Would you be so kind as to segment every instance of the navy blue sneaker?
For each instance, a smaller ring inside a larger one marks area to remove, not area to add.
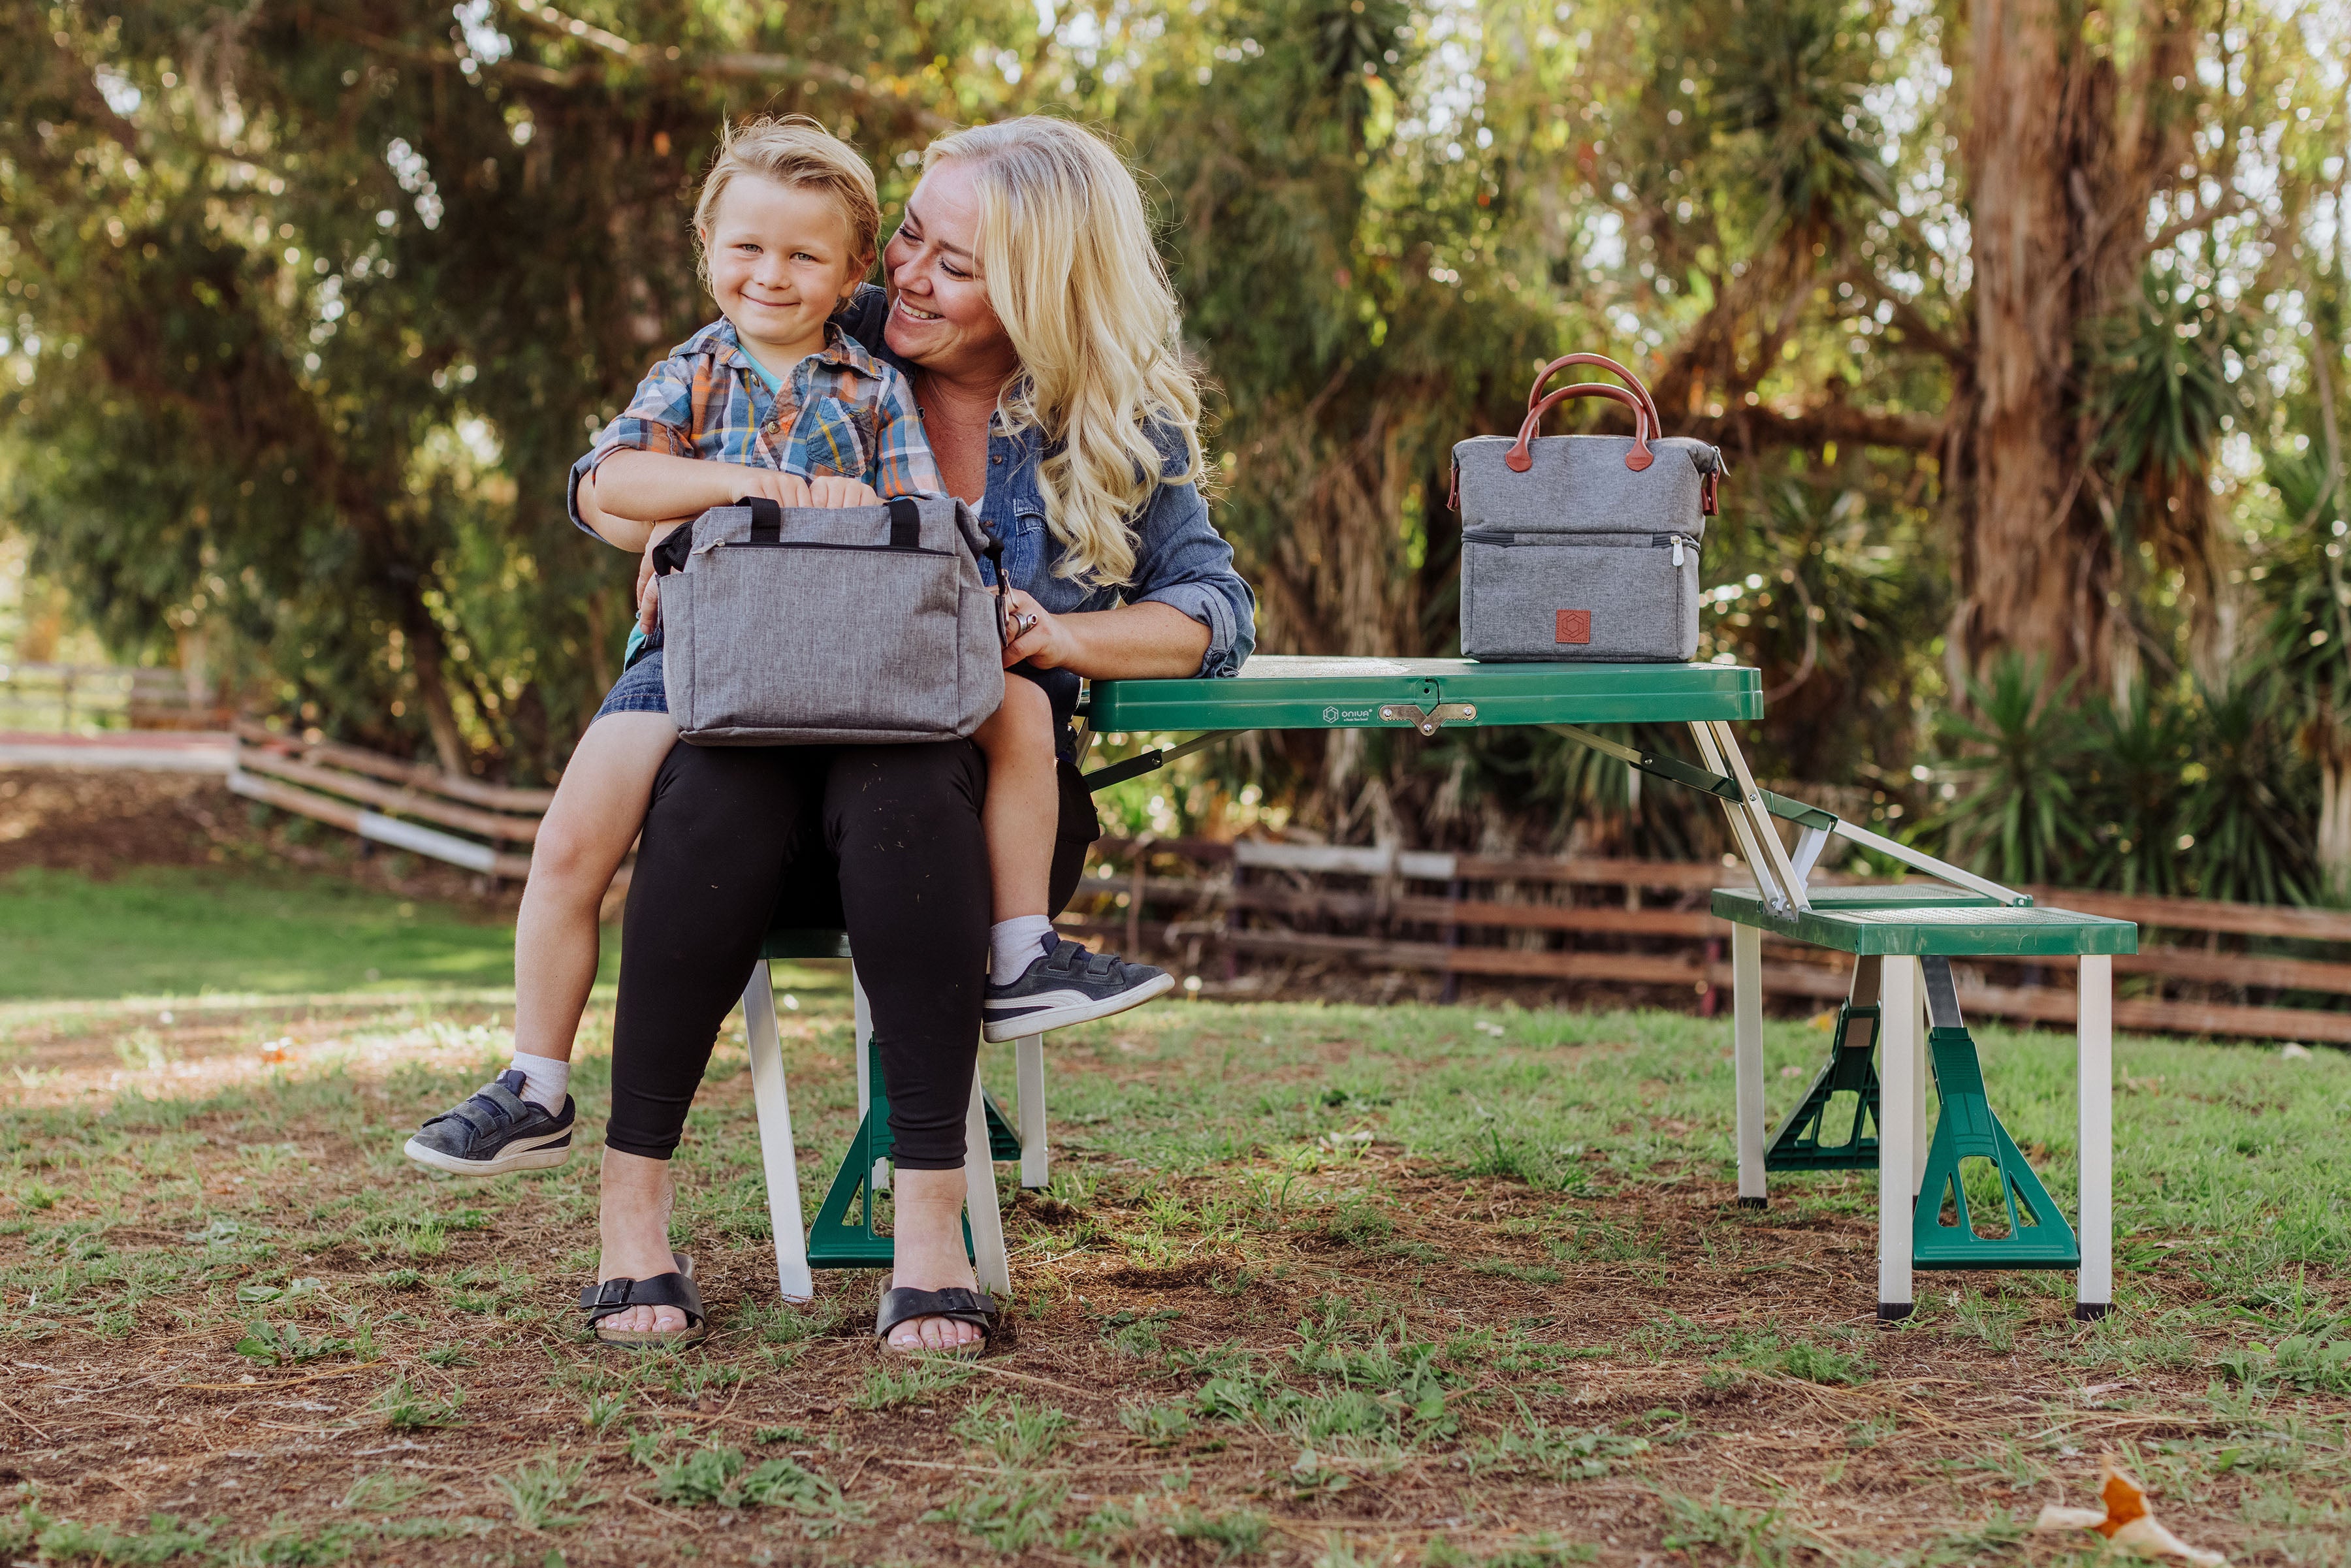
[[[1008,984],[987,986],[984,1003],[984,1034],[987,1040],[998,1042],[1110,1016],[1143,1003],[1173,988],[1174,977],[1156,967],[1127,962],[1113,954],[1092,954],[1077,943],[1061,938]]]
[[[426,1166],[459,1175],[486,1176],[559,1166],[569,1156],[575,1104],[568,1095],[559,1116],[520,1096],[528,1080],[519,1069],[509,1069],[458,1106],[429,1120],[403,1146],[408,1157]]]

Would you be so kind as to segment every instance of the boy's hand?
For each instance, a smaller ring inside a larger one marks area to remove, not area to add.
[[[731,505],[736,498],[761,497],[773,500],[780,507],[799,507],[828,503],[811,501],[810,483],[799,476],[774,470],[743,465],[713,464],[713,467],[724,467],[729,470],[729,480],[736,486],[733,496],[716,505]]]
[[[879,505],[881,500],[875,491],[862,482],[839,476],[822,476],[809,481],[810,505],[819,507],[844,507]]]

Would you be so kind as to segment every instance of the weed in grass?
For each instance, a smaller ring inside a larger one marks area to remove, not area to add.
[[[1167,1528],[1176,1539],[1196,1541],[1217,1548],[1216,1562],[1224,1563],[1258,1553],[1271,1526],[1264,1516],[1246,1511],[1212,1515],[1188,1506],[1178,1513]]]
[[[1332,1239],[1352,1247],[1370,1249],[1388,1240],[1395,1231],[1395,1221],[1387,1208],[1358,1194],[1343,1200],[1334,1215],[1322,1226],[1322,1233]]]
[[[1702,1561],[1698,1549],[1709,1548],[1725,1554],[1731,1563],[1761,1568],[1786,1568],[1798,1543],[1787,1538],[1777,1509],[1750,1510],[1724,1501],[1718,1496],[1704,1500],[1669,1492],[1663,1494],[1670,1522],[1662,1543],[1669,1551],[1684,1551],[1693,1562]]]
[[[13,1558],[17,1552],[35,1551],[40,1560],[57,1562],[87,1561],[112,1564],[159,1564],[199,1553],[205,1549],[216,1531],[209,1525],[187,1523],[171,1515],[152,1514],[146,1531],[127,1531],[106,1525],[87,1525],[70,1521],[51,1519],[29,1504],[20,1509],[13,1519],[0,1518],[0,1546]]]
[[[610,1393],[594,1395],[590,1397],[582,1413],[581,1423],[591,1434],[600,1437],[606,1435],[626,1411],[627,1406],[623,1396]]]
[[[443,1345],[425,1352],[422,1359],[431,1365],[444,1368],[476,1365],[473,1356],[462,1345]]]
[[[2013,1349],[2015,1331],[2022,1317],[2022,1305],[1978,1292],[1959,1294],[1953,1315],[1962,1332],[1979,1340],[1996,1354],[2007,1354]]]
[[[1181,1318],[1179,1310],[1165,1308],[1145,1313],[1130,1311],[1118,1311],[1098,1319],[1103,1339],[1121,1354],[1138,1359],[1149,1359],[1162,1351],[1163,1326]]]
[[[1648,1452],[1652,1446],[1647,1438],[1616,1432],[1609,1425],[1583,1429],[1550,1426],[1520,1404],[1519,1424],[1466,1444],[1462,1455],[1473,1475],[1480,1470],[1540,1475],[1560,1483],[1600,1479],[1627,1459]]]
[[[244,1307],[268,1305],[288,1306],[318,1295],[322,1289],[321,1281],[315,1278],[301,1278],[280,1283],[250,1282],[238,1286],[235,1292],[236,1301]]]
[[[922,1515],[924,1522],[948,1521],[975,1535],[1001,1555],[1015,1556],[1049,1539],[1067,1489],[1054,1479],[1007,1479],[999,1481],[972,1484],[946,1503]]]
[[[333,1524],[312,1531],[279,1517],[267,1532],[236,1542],[225,1555],[217,1559],[227,1568],[318,1568],[340,1562],[350,1554],[356,1531],[350,1525]]]
[[[340,1506],[357,1511],[374,1513],[394,1513],[430,1489],[431,1481],[416,1472],[402,1469],[387,1469],[359,1478],[342,1498]]]
[[[1747,1340],[1730,1352],[1737,1364],[1760,1371],[1823,1385],[1859,1385],[1868,1383],[1876,1375],[1875,1364],[1865,1354],[1805,1340],[1785,1342],[1775,1334],[1762,1334]]]
[[[909,1358],[904,1368],[876,1367],[852,1404],[859,1409],[878,1410],[919,1404],[937,1394],[957,1387],[977,1374],[977,1368],[967,1360],[946,1355],[921,1355]]]
[[[2298,1333],[2283,1338],[2273,1348],[2257,1341],[2223,1352],[2212,1364],[2232,1381],[2250,1390],[2291,1388],[2305,1392],[2351,1395],[2351,1339]]]
[[[780,1443],[805,1444],[810,1440],[806,1432],[801,1428],[796,1427],[759,1427],[755,1433],[754,1441],[761,1446]]]
[[[1191,1412],[1182,1405],[1126,1406],[1119,1411],[1121,1423],[1150,1448],[1167,1448],[1189,1435],[1193,1429]]]
[[[653,1470],[660,1500],[685,1507],[714,1505],[728,1509],[778,1508],[802,1515],[804,1532],[818,1539],[864,1518],[864,1509],[845,1500],[837,1485],[787,1458],[774,1458],[751,1466],[741,1450],[726,1447],[700,1448],[669,1458],[659,1456],[657,1437],[653,1444],[632,1443],[632,1455]]]
[[[379,1282],[388,1289],[402,1291],[413,1291],[420,1288],[423,1278],[418,1270],[412,1269],[397,1269],[378,1276]]]
[[[528,1529],[540,1531],[571,1528],[587,1521],[587,1515],[574,1511],[592,1507],[605,1500],[602,1494],[585,1494],[586,1460],[566,1465],[551,1452],[548,1456],[519,1468],[513,1475],[494,1477],[492,1485],[505,1497],[517,1520]]]
[[[1066,1411],[1051,1406],[1026,1404],[1016,1396],[1005,1399],[988,1398],[971,1405],[952,1427],[956,1436],[993,1452],[999,1463],[1009,1469],[1037,1466],[1068,1439],[1068,1430],[1077,1423]]]
[[[256,1320],[234,1347],[237,1354],[271,1365],[298,1364],[330,1355],[349,1354],[354,1347],[349,1339],[308,1335],[297,1324],[272,1324],[264,1320]]]
[[[841,1326],[848,1315],[846,1307],[834,1300],[824,1300],[797,1307],[784,1302],[767,1303],[747,1301],[737,1308],[729,1327],[752,1335],[762,1343],[793,1344],[830,1335]]]
[[[395,1431],[460,1426],[464,1390],[454,1387],[445,1397],[436,1398],[417,1388],[406,1376],[397,1379],[379,1395],[370,1410]]]
[[[1253,1358],[1252,1354],[1238,1341],[1228,1341],[1221,1345],[1203,1348],[1178,1348],[1167,1352],[1167,1361],[1177,1372],[1209,1378],[1235,1374],[1248,1366]]]

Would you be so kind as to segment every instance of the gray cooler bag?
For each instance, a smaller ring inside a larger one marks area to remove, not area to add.
[[[1002,573],[998,545],[961,501],[924,496],[860,508],[783,508],[762,497],[711,509],[664,538],[653,552],[664,632],[666,702],[684,740],[703,745],[857,744],[933,741],[971,735],[1003,702]],[[998,588],[983,585],[977,562],[984,555],[997,565]]]
[[[1528,413],[1517,437],[1482,436],[1462,441],[1454,449],[1454,504],[1462,519],[1460,622],[1462,653],[1485,661],[1687,661],[1696,654],[1698,640],[1699,549],[1724,465],[1716,447],[1686,438],[1659,438],[1655,401],[1633,372],[1597,354],[1572,354],[1547,366],[1530,392]],[[1542,416],[1562,401],[1586,396],[1610,397],[1634,411],[1634,436],[1537,436]],[[1597,365],[1622,376],[1631,390],[1598,382],[1578,383],[1543,394],[1551,375],[1577,363]]]

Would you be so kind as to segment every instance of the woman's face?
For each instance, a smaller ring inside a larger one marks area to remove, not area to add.
[[[928,171],[907,203],[903,224],[883,251],[883,267],[891,308],[884,334],[890,350],[935,372],[947,375],[1009,375],[1019,363],[1006,331],[988,301],[977,248],[979,227],[979,192],[967,162],[949,159]]]

